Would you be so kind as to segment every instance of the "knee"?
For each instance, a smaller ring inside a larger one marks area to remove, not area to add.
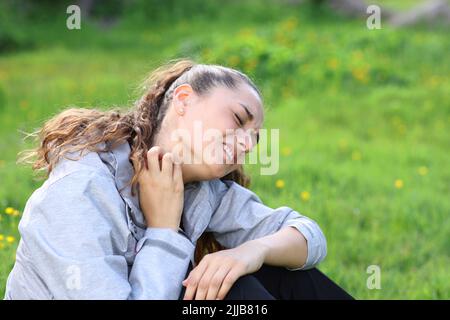
[[[274,298],[254,276],[250,275],[244,275],[237,279],[225,297],[225,300],[273,300]]]

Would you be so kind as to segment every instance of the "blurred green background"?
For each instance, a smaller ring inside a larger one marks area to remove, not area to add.
[[[17,226],[27,199],[42,182],[34,178],[31,169],[16,165],[17,153],[32,145],[23,139],[24,134],[40,127],[46,119],[68,106],[107,108],[130,105],[137,97],[135,88],[152,69],[173,58],[188,57],[202,63],[222,64],[242,70],[255,80],[265,96],[266,119],[265,128],[280,128],[280,170],[275,176],[260,176],[258,166],[246,166],[252,177],[252,188],[267,205],[274,207],[286,205],[316,220],[322,228],[328,240],[328,256],[319,268],[358,299],[450,299],[449,257],[450,239],[449,157],[450,85],[450,41],[448,25],[423,23],[396,28],[382,20],[382,30],[368,30],[364,17],[348,17],[327,6],[327,1],[174,1],[140,0],[80,1],[91,6],[87,15],[81,16],[81,30],[67,30],[66,25],[68,1],[6,1],[0,1],[0,294],[3,298],[6,279],[12,267],[19,238]],[[370,289],[366,286],[369,265],[378,265],[381,271],[381,289]],[[420,1],[372,1],[393,10],[407,10]]]

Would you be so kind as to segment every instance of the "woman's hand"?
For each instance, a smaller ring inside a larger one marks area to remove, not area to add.
[[[183,281],[183,285],[186,286],[184,300],[192,300],[195,296],[195,300],[222,300],[228,292],[237,279],[244,275],[255,272],[260,269],[265,259],[267,248],[254,241],[249,241],[235,248],[224,250],[205,255],[198,265],[192,270],[187,278]]]
[[[184,186],[182,177],[181,164],[174,163],[172,153],[161,154],[161,148],[156,146],[151,148],[147,154],[146,165],[143,169],[138,178],[139,186],[139,195],[140,205],[142,210],[148,227],[169,228],[173,229],[178,232],[182,215],[184,200]]]

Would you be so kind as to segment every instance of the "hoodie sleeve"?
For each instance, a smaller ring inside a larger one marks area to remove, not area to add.
[[[96,172],[79,171],[70,174],[54,182],[41,193],[32,197],[27,205],[20,227],[23,245],[26,249],[26,259],[22,262],[35,272],[55,299],[178,299],[186,272],[195,248],[193,243],[183,234],[167,228],[147,228],[144,237],[136,243],[127,225],[126,210],[125,204],[114,184],[113,178]],[[135,252],[134,262],[129,260],[130,242]]]
[[[291,226],[301,232],[307,241],[307,248],[308,254],[306,262],[303,266],[294,269],[290,268],[285,268],[292,271],[312,268],[319,263],[325,258],[327,250],[326,239],[322,231],[316,222],[309,218],[304,216],[288,207],[284,206],[273,209],[263,204],[259,197],[251,191],[241,186],[235,182],[226,180],[216,180],[211,184],[213,191],[214,199],[220,199],[218,202],[210,201],[214,211],[210,222],[206,230],[213,233],[217,241],[227,248],[234,248],[245,242],[272,234],[284,227]]]

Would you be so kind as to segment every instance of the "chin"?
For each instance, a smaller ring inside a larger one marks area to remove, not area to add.
[[[190,170],[194,179],[198,181],[211,180],[219,178],[221,178],[227,174],[228,174],[230,170],[229,171],[230,168],[225,165],[217,165],[219,164],[209,165],[204,164],[200,165],[192,165],[190,166]]]
[[[208,177],[206,179],[210,180],[215,179],[219,179],[224,177],[233,171],[237,169],[237,166],[235,165],[211,164],[213,165],[205,165],[203,169],[203,174]]]
[[[206,170],[204,171],[207,171],[209,176],[210,176],[210,179],[214,179],[221,178],[227,175],[230,171],[230,166],[217,164],[212,164],[214,165],[208,165]]]

